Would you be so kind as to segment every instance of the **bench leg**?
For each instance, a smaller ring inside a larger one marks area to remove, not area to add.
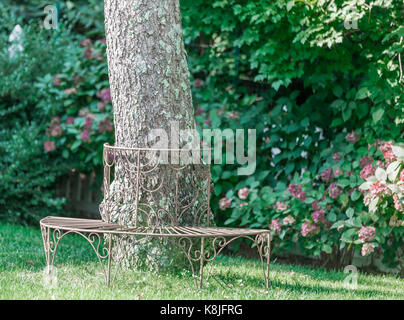
[[[50,273],[51,257],[50,238],[50,229],[43,226],[41,226],[41,230],[44,248],[45,253],[46,265],[46,269],[48,273]]]
[[[270,234],[267,234],[267,238],[266,239],[267,245],[265,250],[264,250],[266,258],[266,262],[265,279],[265,285],[267,292],[269,289],[269,272],[270,262],[270,258],[271,246],[270,248],[271,242],[271,238]]]
[[[200,260],[200,264],[199,285],[199,289],[202,289],[203,285],[203,276],[204,258],[204,237],[202,237],[201,240]]]

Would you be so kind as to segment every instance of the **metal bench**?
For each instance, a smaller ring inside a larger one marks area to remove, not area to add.
[[[260,229],[226,228],[210,226],[212,215],[209,202],[211,189],[210,166],[210,161],[201,161],[201,153],[208,152],[207,157],[210,160],[210,149],[189,150],[129,148],[116,147],[105,144],[103,153],[104,175],[104,199],[100,206],[101,220],[97,220],[49,216],[41,220],[40,224],[44,246],[47,266],[49,271],[53,268],[55,257],[60,242],[67,234],[77,234],[86,239],[94,250],[103,269],[107,286],[111,284],[111,268],[113,263],[116,267],[114,278],[118,269],[125,256],[129,254],[127,249],[153,237],[169,241],[180,249],[190,264],[195,280],[197,273],[193,264],[199,265],[199,288],[203,287],[203,270],[206,263],[214,260],[227,245],[239,238],[249,238],[257,247],[261,261],[266,290],[269,286],[269,272],[271,235],[269,230]]]

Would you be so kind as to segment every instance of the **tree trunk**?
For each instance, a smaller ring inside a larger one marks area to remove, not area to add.
[[[190,88],[189,75],[182,33],[180,9],[178,0],[105,0],[105,24],[109,77],[114,116],[115,136],[115,145],[122,147],[150,147],[152,142],[146,141],[152,129],[162,129],[169,134],[170,148],[179,148],[175,141],[170,141],[170,135],[179,134],[178,130],[195,128],[194,114]],[[124,250],[131,253],[124,258],[128,265],[138,264],[139,260],[146,261],[159,268],[173,264],[173,260],[186,261],[180,251],[169,246],[163,241],[145,241],[142,246],[125,243],[116,248],[116,254]],[[133,213],[133,209],[125,212],[116,212],[111,219],[131,225],[133,217],[121,217]],[[116,181],[111,186],[111,192],[116,194],[124,190],[123,183]],[[180,188],[183,195],[192,194],[192,185],[184,183]],[[125,207],[129,201],[134,205],[135,199],[129,194],[125,194]],[[190,223],[192,217],[184,217],[184,223]],[[187,216],[194,214],[191,209]],[[151,224],[144,219],[143,224]],[[149,256],[152,251],[154,256]],[[172,126],[174,120],[176,125]]]
[[[146,138],[151,129],[160,128],[170,132],[170,121],[175,120],[179,122],[179,127],[185,129],[194,128],[193,108],[189,80],[189,75],[183,41],[179,1],[175,0],[105,0],[105,23],[109,76],[114,113],[115,135],[116,145],[130,147],[146,147]]]

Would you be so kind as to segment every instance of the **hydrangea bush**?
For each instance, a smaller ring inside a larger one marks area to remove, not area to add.
[[[345,140],[342,133],[337,141],[341,141],[341,145],[325,149],[321,155],[323,165],[315,175],[305,170],[300,175],[296,173],[288,185],[278,181],[276,187],[259,187],[260,183],[248,178],[245,185],[236,192],[230,191],[220,201],[220,210],[231,213],[225,224],[230,225],[236,224],[251,227],[268,227],[274,235],[275,252],[286,252],[294,248],[306,255],[323,257],[326,264],[330,266],[339,267],[351,262],[355,249],[364,257],[374,253],[379,247],[378,254],[383,254],[385,264],[393,266],[401,262],[401,248],[404,237],[403,197],[404,185],[404,149],[389,142],[376,141],[366,146],[361,143],[359,133],[345,133]]]
[[[384,157],[384,162],[377,163],[378,168],[372,167],[363,178],[366,180],[359,188],[364,192],[364,202],[367,207],[374,226],[362,227],[359,234],[359,241],[363,242],[362,251],[362,255],[367,255],[373,252],[376,248],[381,246],[392,257],[394,257],[401,262],[402,250],[402,244],[404,232],[404,153],[403,144],[394,145],[390,142],[382,144],[380,148]],[[366,166],[372,166],[371,163]]]
[[[51,109],[54,115],[51,119],[45,132],[47,138],[44,144],[44,151],[48,153],[57,152],[65,159],[71,162],[71,166],[82,171],[89,171],[94,169],[99,169],[102,163],[102,149],[105,142],[113,143],[113,126],[111,97],[108,80],[108,72],[105,49],[106,49],[105,39],[93,40],[86,38],[77,44],[77,49],[72,60],[67,62],[59,72],[53,75],[49,75],[42,79],[41,86],[53,93],[54,98],[51,104]]]

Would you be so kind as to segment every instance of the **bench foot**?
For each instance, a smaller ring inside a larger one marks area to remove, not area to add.
[[[50,273],[53,268],[57,251],[61,240],[67,235],[72,233],[77,234],[81,236],[87,240],[93,249],[103,269],[104,277],[105,275],[106,284],[109,288],[111,281],[111,259],[112,237],[110,237],[109,241],[108,248],[103,246],[100,234],[96,233],[90,233],[86,234],[81,232],[72,230],[64,231],[59,229],[46,227],[41,225],[41,230],[45,254],[46,262],[46,270]],[[106,266],[104,261],[105,259],[107,261]]]

